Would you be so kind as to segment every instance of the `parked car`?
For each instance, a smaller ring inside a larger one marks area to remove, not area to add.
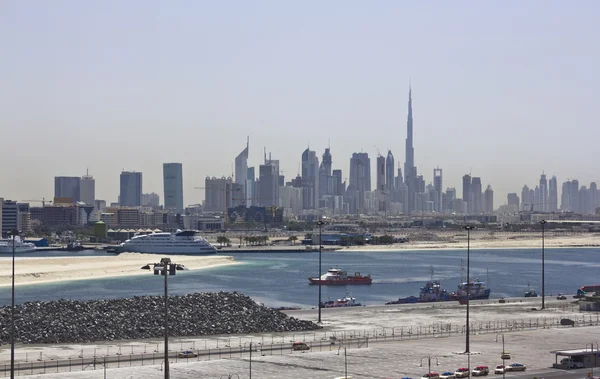
[[[560,293],[559,293],[557,297],[557,300],[566,300],[567,298],[566,296]]]
[[[444,372],[440,375],[440,379],[455,379],[455,375],[454,372],[452,372],[446,371],[448,372]]]
[[[518,363],[514,363],[506,367],[506,371],[525,371],[526,369],[526,365]]]
[[[511,359],[511,355],[510,352],[507,351],[503,351],[501,355],[501,359],[507,360]]]
[[[470,376],[470,373],[468,368],[464,368],[464,367],[456,370],[455,374],[455,378],[465,378]]]
[[[297,342],[292,345],[292,350],[297,351],[309,350],[310,348],[310,346],[303,342]]]
[[[421,379],[439,379],[440,377],[439,373],[435,372],[430,372],[432,373],[427,373],[422,376]]]
[[[560,324],[564,326],[575,326],[575,322],[573,320],[566,318],[564,318],[560,320]]]
[[[504,365],[497,365],[494,371],[495,374],[504,374],[506,371],[506,369]]]
[[[489,367],[487,366],[478,366],[472,371],[472,375],[475,376],[487,376],[489,373]]]
[[[178,353],[178,358],[193,358],[198,356],[198,354],[191,350],[186,350]]]

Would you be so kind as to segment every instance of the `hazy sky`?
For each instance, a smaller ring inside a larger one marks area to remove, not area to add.
[[[362,150],[370,154],[373,166],[378,147],[383,155],[390,148],[399,163],[403,164],[409,77],[413,87],[415,163],[429,183],[436,165],[444,170],[444,186],[455,186],[461,194],[461,175],[470,172],[495,189],[495,206],[505,203],[505,194],[536,183],[542,170],[563,180],[576,177],[583,184],[600,180],[597,161],[600,137],[598,95],[600,87],[600,3],[596,1],[447,1],[443,2],[361,1],[49,1],[3,0],[0,4],[0,124],[2,129],[0,155],[0,197],[21,200],[53,197],[55,175],[84,175],[87,167],[96,180],[96,198],[116,202],[121,169],[143,171],[143,191],[159,193],[163,202],[162,162],[183,162],[184,172],[184,198],[186,205],[203,200],[203,192],[192,188],[203,184],[206,176],[231,175],[233,160],[250,135],[250,166],[262,163],[264,146],[281,164],[286,180],[297,174],[301,153],[309,143],[320,158],[330,138],[334,168],[341,168],[347,178],[350,154]]]

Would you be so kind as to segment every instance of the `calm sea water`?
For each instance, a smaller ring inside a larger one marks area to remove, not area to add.
[[[318,275],[318,253],[231,253],[240,264],[192,272],[179,272],[177,276],[169,278],[169,294],[181,294],[210,291],[239,291],[268,306],[292,306],[313,307],[317,301],[317,286],[308,285],[307,277]],[[421,286],[430,279],[432,265],[434,279],[441,281],[442,286],[451,292],[466,275],[466,249],[389,252],[326,252],[322,254],[323,271],[330,267],[340,267],[350,272],[359,271],[363,274],[371,274],[374,280],[371,286],[322,287],[323,300],[339,298],[347,294],[354,296],[362,304],[375,305],[409,295],[417,295]],[[488,282],[493,298],[523,296],[530,286],[541,293],[541,251],[536,249],[471,250],[471,277]],[[62,298],[85,300],[90,299],[159,295],[163,294],[162,277],[149,274],[144,276],[78,281],[62,283],[18,286],[15,293],[17,303],[54,300]],[[600,249],[545,249],[546,290],[547,294],[560,292],[572,294],[582,285],[600,283]],[[97,255],[104,254],[94,251],[75,253],[53,252],[35,254],[35,256],[48,256]],[[9,288],[0,288],[0,305],[10,304],[11,294]]]

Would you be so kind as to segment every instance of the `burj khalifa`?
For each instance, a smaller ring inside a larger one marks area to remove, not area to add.
[[[408,113],[407,123],[406,152],[406,157],[404,167],[405,183],[407,187],[408,195],[408,204],[404,204],[405,213],[411,214],[414,209],[417,172],[414,162],[413,132],[412,102],[411,86],[409,84],[409,90]]]

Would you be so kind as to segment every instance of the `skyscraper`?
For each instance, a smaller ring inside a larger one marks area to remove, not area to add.
[[[405,212],[409,214],[413,212],[415,200],[414,202],[417,171],[414,162],[413,132],[412,102],[412,92],[410,84],[409,87],[409,98],[408,105],[407,128],[407,134],[405,146],[406,152],[406,157],[404,166],[405,184],[407,185],[408,195],[408,204],[405,204]]]
[[[473,205],[472,212],[475,214],[479,214],[483,212],[484,208],[482,202],[482,185],[480,177],[473,177],[471,185],[471,196],[473,200]]]
[[[142,188],[142,172],[135,172],[123,171],[120,175],[120,205],[125,206],[141,206]]]
[[[466,203],[467,203],[467,213],[472,213],[473,209],[473,202],[471,188],[471,184],[472,180],[470,174],[469,176],[468,174],[463,176],[462,196],[462,200]]]
[[[521,210],[524,211],[529,211],[532,202],[530,198],[530,190],[528,186],[524,185],[522,189],[521,196]]]
[[[319,192],[319,162],[315,152],[307,148],[302,154],[302,170],[303,192],[303,209],[314,209],[318,208]]]
[[[557,180],[556,176],[554,176],[550,179],[549,183],[548,202],[548,207],[547,211],[550,212],[556,212],[558,209],[558,197]]]
[[[80,190],[79,201],[83,202],[87,204],[94,205],[95,203],[95,181],[93,176],[87,174],[80,178]]]
[[[367,153],[353,153],[353,154],[350,160],[350,174],[348,186],[348,194],[351,199],[350,208],[350,212],[355,213],[363,211],[365,207],[364,208],[365,193],[371,191],[371,183],[370,160]]]
[[[184,207],[183,202],[183,190],[182,167],[182,163],[164,163],[163,166],[164,199],[165,208],[173,211],[178,214],[183,214]]]
[[[332,164],[332,156],[330,152],[330,148],[326,148],[324,153],[322,157],[322,161],[319,170],[319,200],[324,196],[333,194]]]
[[[55,178],[55,189],[54,196],[60,198],[71,198],[74,203],[80,201],[80,177],[70,177],[60,176]]]
[[[443,190],[442,192],[443,184],[443,174],[442,169],[437,168],[433,170],[433,185],[435,193],[434,206],[434,210],[437,212],[441,212],[443,208],[442,200]]]
[[[249,138],[248,136],[246,148],[235,158],[235,183],[242,187],[244,193],[239,196],[245,198],[247,203],[249,199],[248,192],[248,185],[249,187],[247,172],[248,174],[248,167],[247,162],[249,154]]]
[[[543,172],[542,174],[539,181],[540,194],[538,207],[539,205],[539,210],[543,212],[548,212],[548,184],[546,176]]]
[[[376,190],[379,191],[385,191],[386,187],[386,158],[381,155],[379,155],[376,160],[377,169],[376,178],[377,186]]]
[[[386,161],[386,177],[385,179],[386,189],[390,195],[394,192],[395,188],[395,164],[394,157],[391,151],[392,150],[388,150]]]
[[[491,186],[492,185],[488,185],[484,193],[484,213],[489,214],[493,213],[494,208],[493,201],[493,190]]]

